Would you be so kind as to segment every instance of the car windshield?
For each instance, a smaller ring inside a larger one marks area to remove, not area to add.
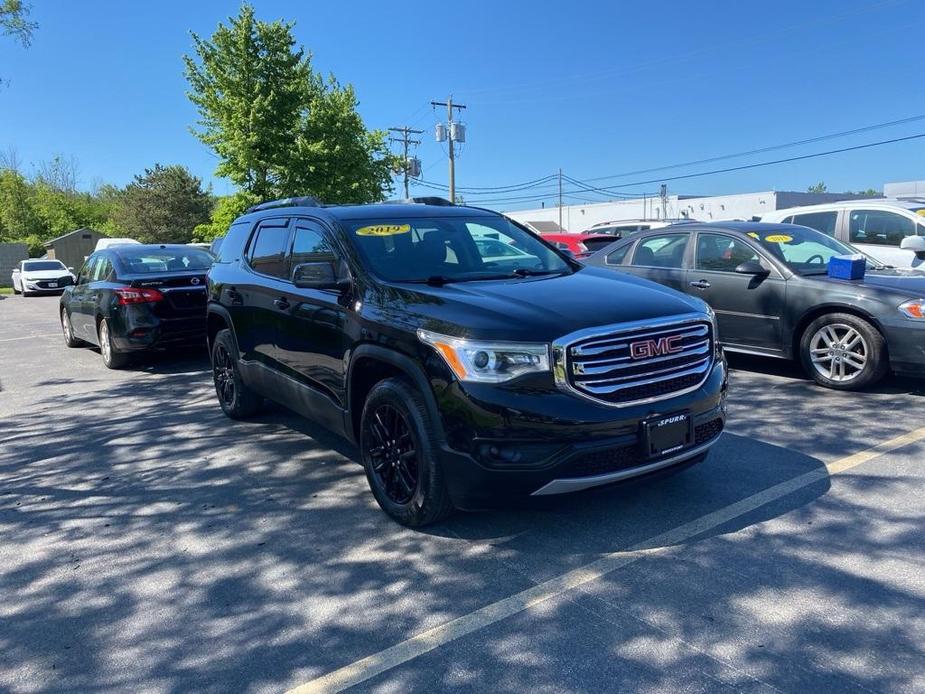
[[[33,261],[24,263],[22,267],[23,271],[27,272],[31,271],[36,272],[40,271],[61,270],[65,269],[64,265],[59,261]]]
[[[376,275],[389,281],[432,282],[453,282],[537,275],[570,273],[572,269],[568,262],[528,232],[502,217],[474,216],[445,216],[447,217],[351,220],[347,225],[349,236]]]
[[[213,258],[211,254],[204,250],[193,247],[185,247],[181,249],[161,248],[144,248],[124,247],[119,249],[119,257],[125,265],[129,273],[135,274],[156,273],[162,272],[203,271],[209,270],[213,262]]]
[[[825,234],[806,227],[789,226],[783,227],[776,227],[766,231],[750,231],[747,235],[757,240],[768,253],[780,261],[797,274],[826,274],[829,260],[832,256],[859,254],[858,250],[836,240]]]

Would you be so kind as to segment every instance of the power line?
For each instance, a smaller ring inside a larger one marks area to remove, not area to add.
[[[527,189],[533,187],[538,187],[544,183],[558,179],[558,174],[552,174],[541,178],[530,181],[502,186],[476,187],[471,186],[467,187],[457,187],[457,190],[464,192],[477,193],[478,191],[497,192],[514,192],[521,189]],[[437,189],[447,189],[446,185],[430,181],[421,181],[421,183]]]
[[[601,191],[612,191],[619,188],[632,187],[678,180],[682,180],[738,171],[815,158],[902,142],[925,138],[925,133],[885,140],[815,153],[774,160],[687,174],[664,178],[659,178],[622,184],[616,186],[597,188]],[[552,197],[550,194],[538,198],[534,196],[524,196],[517,198],[501,198],[490,200],[480,200],[481,203],[521,202]],[[576,191],[563,191],[567,193],[586,192],[582,190]]]
[[[769,146],[757,149],[674,164],[585,179],[586,182],[597,181],[655,172],[709,163],[789,148],[862,133],[884,128],[925,120],[925,114],[905,118],[843,131],[786,143]]]

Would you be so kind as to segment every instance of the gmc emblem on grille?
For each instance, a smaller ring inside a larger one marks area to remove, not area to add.
[[[679,335],[663,337],[656,340],[652,339],[630,343],[630,354],[633,359],[644,359],[677,353],[683,350],[683,346],[680,343],[683,337]]]

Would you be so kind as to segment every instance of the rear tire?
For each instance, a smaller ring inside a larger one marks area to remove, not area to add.
[[[61,309],[61,320],[62,330],[66,346],[70,348],[75,348],[85,344],[83,340],[75,337],[69,314],[66,308]]]
[[[806,372],[820,385],[837,390],[857,390],[875,384],[889,372],[889,363],[886,343],[883,336],[871,323],[853,314],[833,313],[819,317],[810,324],[803,333],[800,344],[800,358]]]
[[[369,485],[377,502],[384,512],[400,524],[410,527],[420,527],[442,520],[451,514],[454,508],[448,492],[438,455],[433,425],[421,393],[401,378],[391,378],[382,381],[373,388],[364,404],[360,425],[360,450]]]
[[[104,318],[99,322],[98,329],[98,334],[100,347],[104,365],[108,368],[116,370],[125,367],[129,361],[129,355],[116,351],[112,341],[111,331],[108,319]]]
[[[258,412],[263,404],[263,398],[248,387],[242,379],[238,362],[239,355],[236,343],[230,329],[223,329],[218,332],[214,339],[211,352],[213,379],[218,400],[223,411],[229,418],[237,420],[249,418]]]

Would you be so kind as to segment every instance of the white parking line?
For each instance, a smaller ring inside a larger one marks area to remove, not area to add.
[[[34,335],[22,336],[14,338],[8,338],[0,339],[0,342],[8,342],[22,340],[27,340],[39,338],[56,336],[60,334],[59,332],[53,332],[55,333],[50,333]]]
[[[642,542],[627,550],[610,553],[595,561],[414,636],[407,640],[294,688],[288,694],[303,694],[340,691],[363,682],[439,647],[604,576],[641,558],[662,552],[803,488],[823,480],[828,476],[843,473],[888,452],[925,439],[925,427],[922,427],[788,480]]]

